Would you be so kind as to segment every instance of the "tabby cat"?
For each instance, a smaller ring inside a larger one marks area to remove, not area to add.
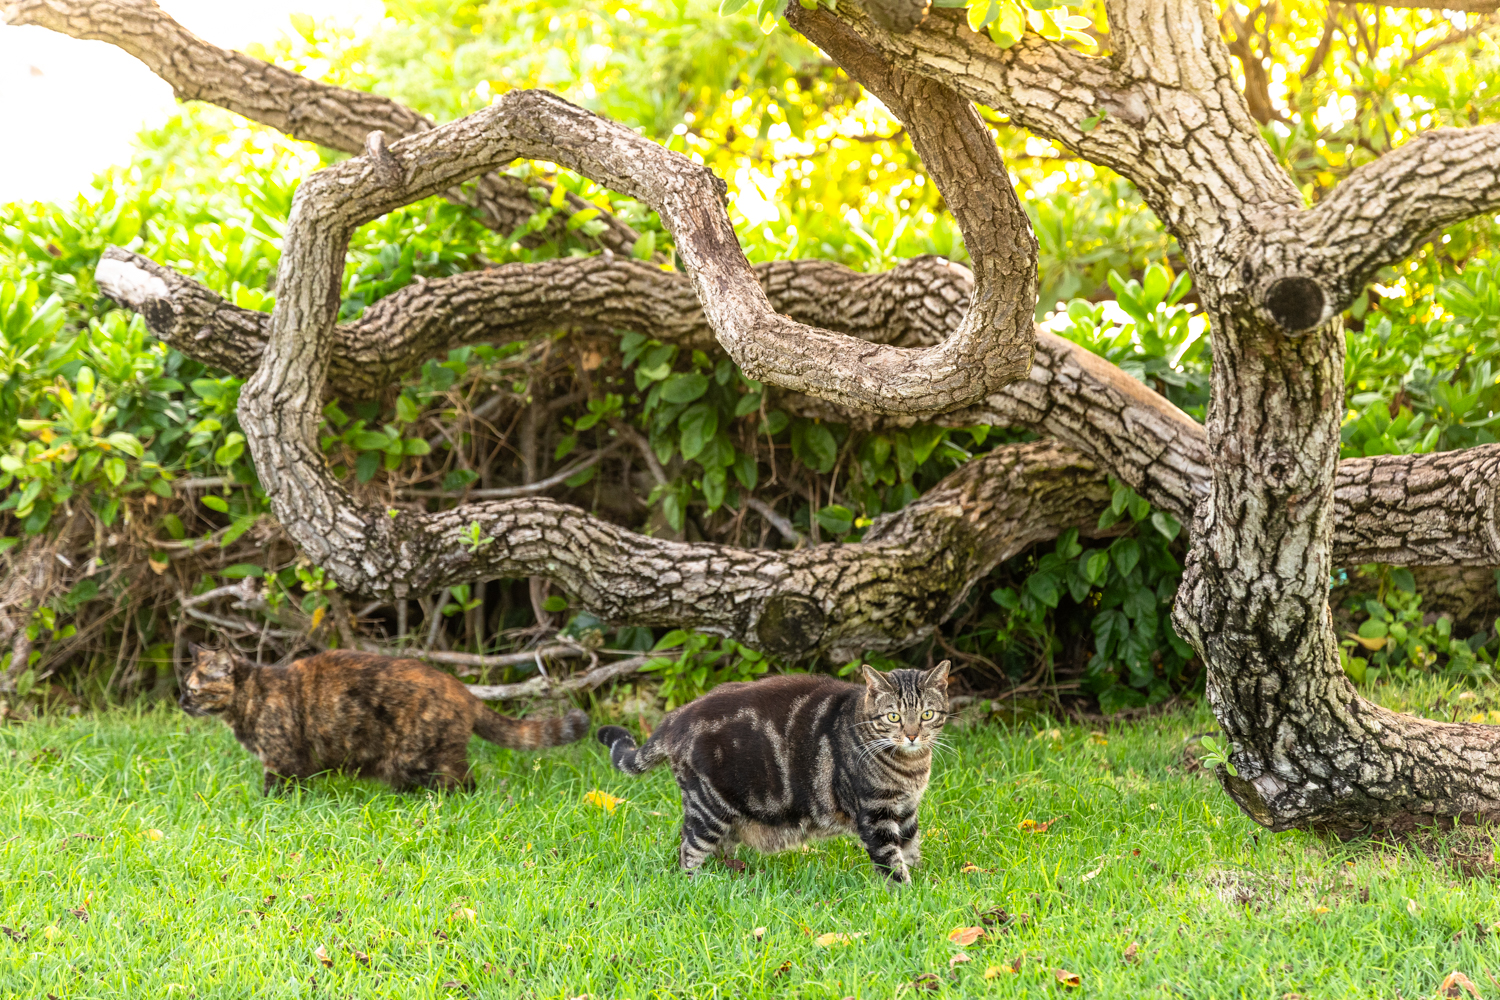
[[[668,714],[645,744],[638,747],[624,728],[603,726],[597,734],[618,770],[635,776],[664,761],[669,762],[682,794],[684,814],[678,859],[682,869],[692,871],[712,852],[724,858],[741,842],[765,854],[785,850],[811,839],[854,833],[863,843],[877,871],[898,883],[910,882],[909,868],[920,862],[917,809],[929,779],[933,746],[947,719],[948,660],[928,670],[900,669],[885,673],[863,666],[864,687],[817,675],[784,675],[751,682],[727,683]]]
[[[264,763],[264,794],[323,771],[341,770],[384,781],[399,792],[415,786],[471,790],[474,784],[466,754],[471,732],[508,749],[536,749],[574,742],[588,731],[588,714],[575,708],[562,717],[523,721],[493,713],[457,679],[416,660],[349,651],[323,652],[283,666],[259,666],[231,652],[194,648],[194,667],[182,686],[180,705],[191,716],[222,716],[240,743]]]

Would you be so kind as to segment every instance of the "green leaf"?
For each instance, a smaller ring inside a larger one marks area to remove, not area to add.
[[[1138,496],[1133,495],[1129,500],[1127,505],[1129,513],[1133,520],[1138,522],[1146,518],[1150,512],[1150,506],[1149,502]]]
[[[1173,515],[1162,511],[1152,513],[1151,520],[1152,526],[1170,541],[1174,541],[1177,537],[1181,530],[1181,525]]]
[[[543,604],[543,610],[550,613],[562,612],[567,610],[569,605],[566,599],[559,595],[554,594],[547,597]]]
[[[709,383],[708,377],[698,373],[675,373],[663,383],[661,390],[661,399],[671,403],[690,403],[702,397],[707,390]]]
[[[1117,540],[1110,546],[1110,551],[1117,568],[1122,576],[1127,576],[1140,561],[1141,553],[1139,543],[1134,538],[1122,538]]]
[[[265,576],[265,569],[258,565],[246,563],[238,563],[226,567],[218,573],[219,577],[234,579],[249,577],[261,578]]]
[[[727,477],[723,467],[715,467],[707,470],[701,480],[702,490],[710,512],[714,511],[723,505],[727,484]]]
[[[1060,595],[1057,579],[1051,574],[1034,573],[1026,579],[1027,590],[1037,601],[1049,607],[1054,608],[1058,606]]]
[[[720,17],[727,17],[741,10],[749,0],[722,0],[719,10]]]
[[[361,431],[353,435],[350,442],[357,451],[384,450],[391,442],[390,436],[383,432],[371,431]]]
[[[763,397],[761,393],[747,393],[740,396],[736,404],[734,412],[735,417],[741,417],[759,410]]]
[[[677,421],[680,435],[680,447],[683,458],[688,461],[696,458],[717,432],[718,424],[718,411],[708,403],[696,403],[683,412]]]
[[[1390,580],[1395,589],[1408,593],[1416,593],[1416,585],[1412,572],[1408,569],[1402,567],[1391,570]]]
[[[937,446],[946,436],[948,429],[929,425],[916,425],[909,430],[913,457],[918,466],[927,460]]]
[[[758,481],[758,464],[750,454],[743,452],[738,452],[732,466],[736,478],[746,490],[754,490]]]
[[[135,435],[124,432],[116,432],[110,434],[106,439],[112,447],[128,454],[137,459],[141,458],[144,452],[143,447]]]
[[[654,255],[656,248],[656,234],[654,230],[649,230],[639,235],[632,248],[632,256],[639,260],[648,260]],[[741,5],[748,0],[738,0]],[[735,0],[728,0],[729,3]]]
[[[1103,583],[1108,573],[1109,561],[1109,554],[1107,550],[1096,550],[1088,555],[1084,569],[1084,576],[1091,584],[1098,585]]]
[[[404,456],[423,456],[431,453],[431,445],[424,439],[418,438],[404,440],[402,449]]]
[[[1358,630],[1358,635],[1366,639],[1384,638],[1389,634],[1389,628],[1385,622],[1376,618],[1370,618],[1361,624]]]
[[[571,488],[575,488],[586,484],[594,478],[598,471],[598,466],[595,464],[583,469],[564,480],[565,485]]]
[[[228,507],[226,500],[221,497],[213,495],[205,495],[200,499],[204,506],[221,513],[227,513]]]
[[[837,443],[831,431],[823,424],[800,419],[793,429],[792,446],[794,456],[810,468],[822,475],[830,472],[837,458]]]
[[[657,651],[675,648],[682,645],[689,639],[691,634],[685,630],[678,629],[670,631],[651,647],[652,651]]]
[[[836,535],[846,534],[853,528],[854,514],[848,508],[841,505],[834,504],[826,506],[817,513],[818,522],[823,528]]]

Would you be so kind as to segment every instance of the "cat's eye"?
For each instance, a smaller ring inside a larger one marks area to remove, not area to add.
[[[887,721],[894,723],[900,722],[901,718],[899,713],[895,712],[889,712],[885,717]]]
[[[921,721],[930,721],[935,716],[935,712],[930,709],[924,711],[921,716]]]

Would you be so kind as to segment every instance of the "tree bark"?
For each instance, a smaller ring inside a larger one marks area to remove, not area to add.
[[[1401,827],[1433,819],[1468,820],[1500,812],[1500,731],[1489,727],[1444,725],[1390,713],[1359,698],[1340,668],[1327,598],[1337,517],[1338,429],[1343,410],[1342,310],[1376,268],[1410,253],[1423,232],[1496,207],[1496,128],[1435,133],[1364,167],[1310,211],[1270,153],[1233,82],[1230,59],[1207,0],[1107,0],[1112,57],[1092,60],[1033,37],[1002,53],[947,11],[937,11],[907,36],[879,30],[854,3],[839,4],[838,16],[907,71],[926,74],[1132,180],[1181,244],[1214,333],[1211,404],[1206,427],[1210,487],[1197,508],[1190,551],[1173,621],[1205,659],[1209,698],[1232,745],[1238,778],[1220,770],[1225,788],[1250,816],[1273,829]],[[1393,475],[1400,463],[1367,461],[1339,491],[1355,506],[1354,547],[1362,553],[1386,553],[1385,524],[1433,531],[1441,548],[1455,523],[1494,522],[1494,500],[1484,452],[1404,460],[1417,477]],[[1428,503],[1427,480],[1477,457],[1473,500],[1435,519],[1414,513]],[[1102,110],[1105,117],[1086,132],[1082,121]]]
[[[465,344],[501,343],[551,332],[560,325],[637,330],[689,349],[713,349],[715,340],[685,276],[624,259],[599,257],[510,265],[411,285],[377,302],[355,323],[336,328],[327,386],[337,396],[356,399],[374,397],[426,360]],[[1031,374],[971,407],[938,418],[950,426],[994,425],[1032,428],[1081,452],[1159,507],[1187,521],[1211,484],[1205,429],[1160,395],[1109,363],[1061,337],[1040,331]],[[1500,444],[1456,452],[1344,460],[1338,464],[1333,555],[1341,567],[1376,561],[1405,565],[1490,566],[1500,564]],[[957,325],[973,289],[966,269],[938,258],[915,258],[887,272],[866,276],[827,261],[784,261],[758,265],[755,273],[777,312],[865,339],[918,344],[937,343]],[[243,377],[256,371],[265,346],[268,315],[232,306],[201,285],[140,255],[110,247],[95,274],[101,289],[118,303],[141,313],[158,338],[206,364]],[[805,415],[872,426],[867,415],[794,396],[782,402]]]

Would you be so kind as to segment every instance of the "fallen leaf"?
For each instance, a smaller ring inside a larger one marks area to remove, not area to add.
[[[737,873],[744,873],[748,867],[747,863],[742,860],[734,858],[724,858],[720,857],[720,862],[726,867]]]
[[[443,941],[449,940],[449,936],[445,932],[440,929],[433,931],[433,937]]]
[[[1321,915],[1331,912],[1330,908],[1326,906],[1317,906],[1311,912],[1315,915]]]
[[[998,965],[986,967],[983,976],[986,980],[1014,974],[1014,970],[1009,965]]]
[[[1126,947],[1122,957],[1124,961],[1131,964],[1137,964],[1140,960],[1138,956],[1138,943],[1133,941]]]
[[[983,911],[978,914],[982,924],[989,926],[994,926],[1007,924],[1011,918],[1007,911],[1002,908],[996,907]]]
[[[456,980],[449,980],[442,983],[442,988],[461,991],[468,992],[469,988],[466,984]]]
[[[1077,974],[1060,968],[1055,971],[1055,979],[1062,985],[1069,988],[1076,988],[1081,986],[1081,977]]]
[[[926,973],[917,977],[912,981],[911,986],[917,989],[938,990],[942,982],[937,973]]]
[[[609,793],[597,789],[587,792],[584,796],[584,800],[593,806],[604,809],[608,813],[612,814],[619,804],[626,801]]]
[[[59,928],[55,925],[49,925],[43,928],[42,933],[43,937],[50,941],[55,940],[61,933]]]
[[[830,932],[817,936],[814,940],[814,944],[820,947],[831,947],[835,945],[850,945],[859,937],[865,936],[861,933],[849,934],[841,932]]]
[[[767,928],[762,926],[753,929],[752,933],[755,939],[758,941],[762,940],[766,932]]]
[[[72,915],[79,920],[86,923],[89,919],[90,915],[85,906],[81,906],[76,909],[72,909],[67,911]]]
[[[984,936],[984,928],[977,926],[961,926],[953,929],[947,936],[949,941],[961,947],[968,947]]]
[[[370,958],[368,954],[358,950],[352,950],[352,955],[359,964],[366,966],[370,965]]]
[[[963,952],[958,952],[949,959],[950,968],[962,964],[970,962],[971,958]]]
[[[1101,874],[1103,869],[1103,865],[1100,866],[1080,877],[1080,882],[1086,882],[1091,880]]]
[[[1100,746],[1107,745],[1108,741],[1104,734],[1101,732],[1096,731],[1090,733],[1090,741],[1095,744]]]
[[[1067,813],[1044,822],[1038,822],[1032,819],[1022,820],[1018,827],[1022,832],[1045,833],[1054,824],[1068,818]]]
[[[971,863],[967,863],[959,870],[963,873],[969,873],[982,872],[985,870]]]
[[[1387,637],[1379,637],[1369,638],[1361,636],[1353,632],[1347,632],[1346,636],[1358,643],[1366,649],[1373,651],[1378,651],[1386,645]]]
[[[780,976],[790,972],[793,966],[792,962],[788,960],[785,962],[773,972],[773,975]]]
[[[475,921],[477,918],[477,912],[471,908],[459,906],[455,908],[449,918],[450,921],[455,920],[460,920]]]
[[[320,944],[314,951],[314,956],[324,967],[329,968],[333,967],[333,962],[327,951],[326,947]]]
[[[18,943],[23,943],[29,939],[29,933],[25,932],[24,925],[19,931],[8,926],[0,925],[0,931],[12,940]]]
[[[1414,916],[1420,912],[1421,907],[1414,898],[1408,898],[1406,901],[1406,908],[1409,913]]]
[[[326,607],[318,607],[312,613],[310,624],[310,630],[316,630],[320,625],[325,617],[326,611]]]
[[[153,828],[148,830],[145,832],[145,836],[149,841],[158,842],[164,839],[164,833],[158,829]]]
[[[1462,996],[1462,991],[1467,990],[1475,1000],[1480,1000],[1480,994],[1471,980],[1461,972],[1454,970],[1445,978],[1440,988],[1440,995],[1445,998],[1458,998]]]
[[[169,567],[169,562],[165,560],[160,561],[148,556],[148,565],[154,574],[161,575]]]

